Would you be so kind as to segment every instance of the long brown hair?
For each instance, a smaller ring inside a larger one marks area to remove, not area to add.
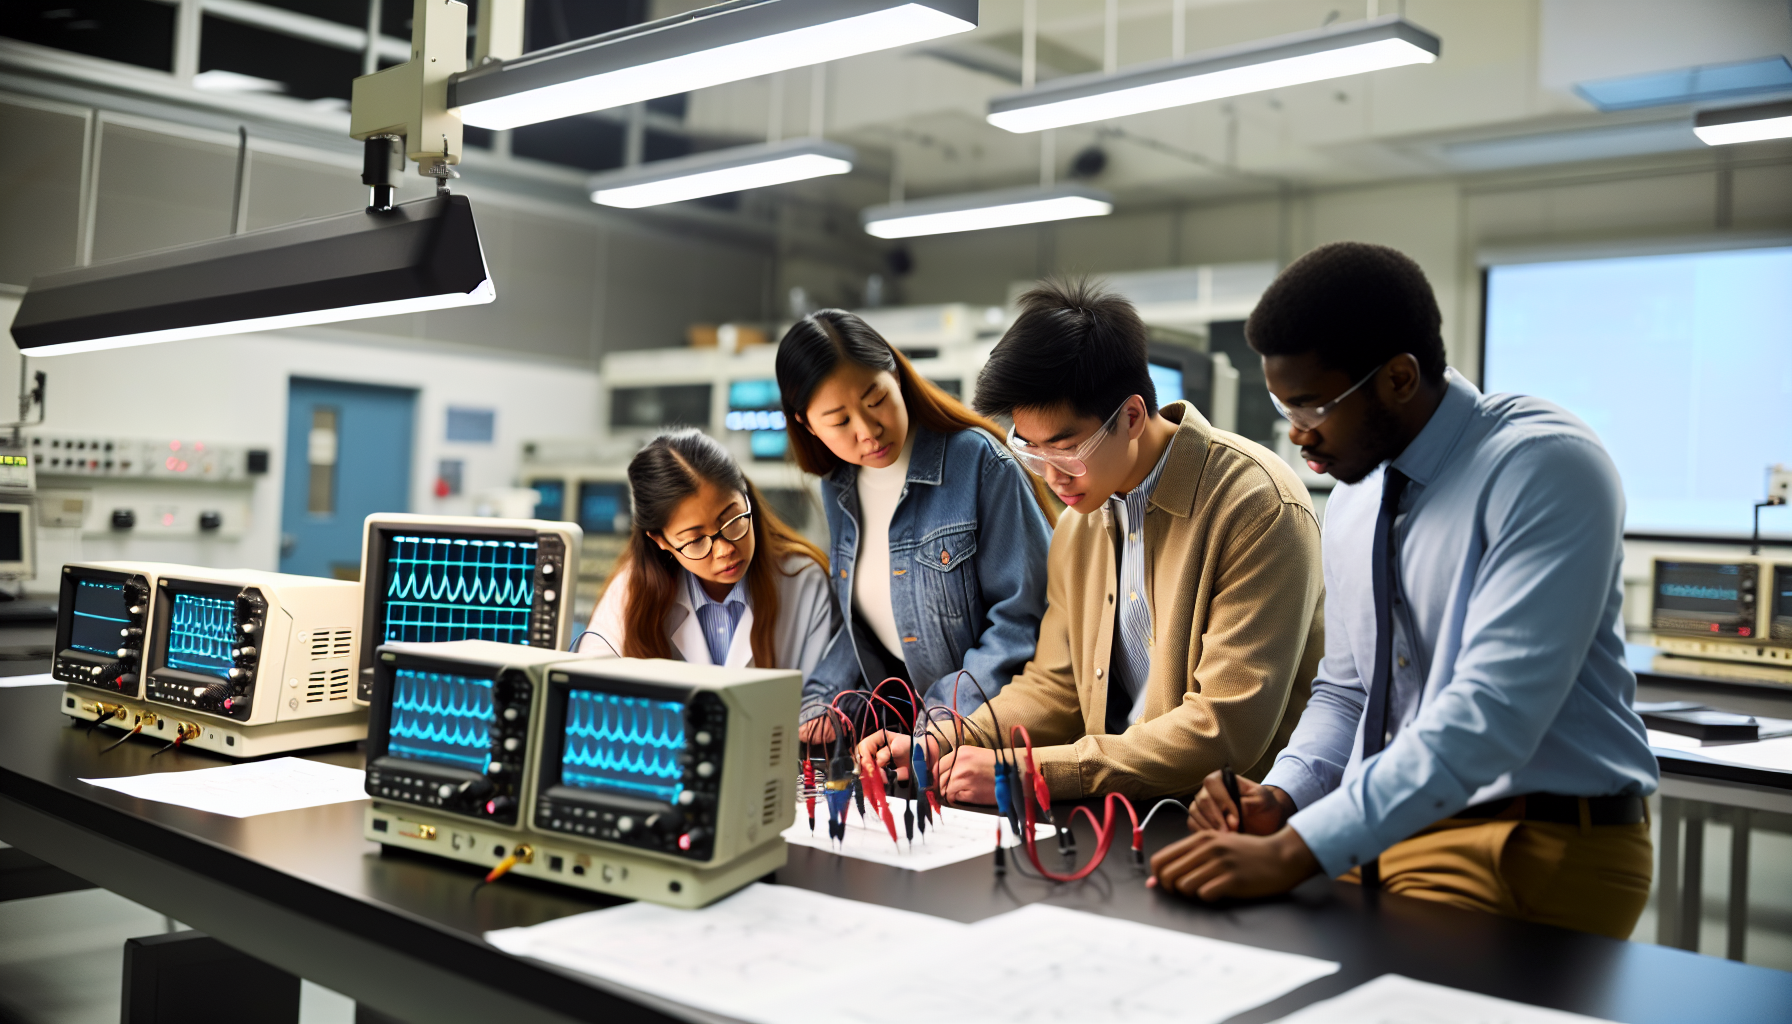
[[[750,641],[755,666],[789,668],[776,663],[775,641],[779,602],[775,573],[783,573],[782,563],[789,554],[805,555],[827,573],[827,555],[781,520],[721,443],[696,429],[681,429],[657,435],[630,462],[628,474],[633,504],[631,540],[619,558],[611,579],[627,569],[630,573],[623,615],[625,633],[621,653],[630,658],[672,658],[673,648],[663,629],[665,615],[675,602],[682,581],[678,556],[655,545],[651,534],[663,531],[676,507],[706,482],[745,494],[752,505],[750,524],[756,550],[745,574],[754,612]]]
[[[1006,434],[999,425],[969,409],[958,399],[919,374],[909,361],[860,317],[840,309],[821,309],[797,321],[781,340],[776,358],[776,373],[787,423],[789,447],[800,469],[822,477],[846,464],[807,427],[806,409],[816,390],[843,362],[895,374],[911,423],[943,435],[978,427],[999,441]],[[1054,503],[1042,481],[1024,470],[1036,501],[1049,520],[1057,517]]]

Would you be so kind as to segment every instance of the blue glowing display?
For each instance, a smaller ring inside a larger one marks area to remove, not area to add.
[[[129,626],[128,603],[122,583],[83,579],[77,582],[73,602],[69,646],[75,649],[113,657],[122,645],[121,630]]]
[[[483,773],[490,762],[489,736],[493,715],[493,681],[489,679],[409,669],[396,669],[387,749],[390,756],[445,765]]]
[[[210,597],[196,594],[176,593],[173,597],[168,634],[167,667],[226,679],[234,663],[232,652],[237,638],[235,604],[234,599]]]
[[[534,595],[533,575],[538,545],[531,541],[393,535],[388,542],[383,636],[386,641],[431,642],[479,639],[526,644]]]
[[[770,459],[780,459],[785,456],[788,446],[788,431],[779,430],[777,431],[755,431],[749,435],[750,450],[754,458],[763,460]]]
[[[682,789],[683,768],[678,759],[685,747],[684,703],[582,690],[569,691],[561,766],[561,783],[572,787],[675,802]]]

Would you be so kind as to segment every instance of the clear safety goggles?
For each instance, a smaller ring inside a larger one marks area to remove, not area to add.
[[[1348,397],[1373,378],[1383,366],[1377,366],[1348,389],[1330,401],[1317,406],[1292,408],[1286,405],[1273,392],[1269,392],[1273,404],[1278,413],[1296,428],[1303,431],[1310,431],[1318,426]]]
[[[1071,476],[1080,477],[1087,473],[1086,459],[1109,434],[1121,412],[1131,400],[1130,396],[1107,419],[1097,431],[1071,451],[1065,452],[1042,448],[1017,437],[1011,426],[1007,436],[1007,443],[1017,460],[1027,469],[1037,475],[1043,476],[1048,466]]]

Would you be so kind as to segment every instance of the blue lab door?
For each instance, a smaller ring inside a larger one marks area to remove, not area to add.
[[[346,579],[358,579],[364,517],[375,512],[408,512],[409,503],[416,394],[413,390],[295,377],[290,379],[288,425],[285,460],[280,567],[281,572]]]

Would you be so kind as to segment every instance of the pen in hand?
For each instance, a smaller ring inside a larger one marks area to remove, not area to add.
[[[1237,824],[1234,829],[1242,832],[1242,802],[1236,774],[1228,762],[1221,769],[1222,781],[1226,792],[1234,807],[1237,818]]]

